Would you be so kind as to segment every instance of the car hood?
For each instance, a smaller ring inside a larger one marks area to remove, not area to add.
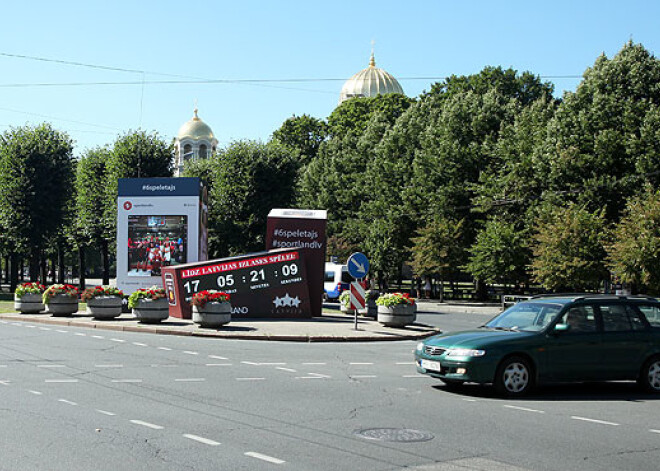
[[[446,348],[455,347],[462,348],[479,349],[494,344],[519,340],[533,336],[538,335],[538,332],[512,331],[508,331],[488,329],[474,330],[455,332],[434,336],[425,342],[428,345],[436,346]]]

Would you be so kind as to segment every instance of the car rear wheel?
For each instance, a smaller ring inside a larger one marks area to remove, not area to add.
[[[638,382],[642,388],[648,391],[656,393],[660,393],[660,356],[655,356],[648,359],[642,368]]]
[[[504,360],[499,366],[497,370],[494,382],[494,386],[498,393],[511,397],[522,396],[528,393],[533,387],[533,380],[532,369],[529,361],[523,357],[513,356]]]

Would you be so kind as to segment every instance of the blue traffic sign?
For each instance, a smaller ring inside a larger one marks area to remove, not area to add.
[[[363,253],[357,252],[351,255],[348,259],[347,263],[348,271],[351,276],[356,279],[360,279],[366,277],[368,273],[369,269],[369,262],[366,256]]]

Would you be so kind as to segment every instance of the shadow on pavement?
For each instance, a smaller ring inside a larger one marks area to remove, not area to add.
[[[440,382],[432,387],[437,390],[468,397],[523,401],[621,401],[640,402],[660,400],[660,394],[647,393],[641,390],[634,381],[616,381],[614,382],[595,382],[545,385],[539,386],[528,395],[520,398],[509,398],[498,396],[493,387],[488,385],[468,384],[460,386],[448,386]]]

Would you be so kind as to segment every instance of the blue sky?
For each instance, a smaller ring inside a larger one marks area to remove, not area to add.
[[[629,39],[660,55],[660,5],[650,1],[619,1],[491,2],[409,1],[252,1],[233,2],[215,1],[62,1],[13,2],[2,7],[3,23],[0,33],[0,129],[46,121],[73,137],[78,155],[88,148],[112,143],[119,133],[138,128],[157,132],[169,142],[182,124],[190,118],[197,99],[200,117],[212,127],[222,147],[235,139],[268,139],[288,116],[305,114],[325,119],[335,108],[343,81],[367,66],[373,39],[377,65],[398,77],[407,95],[414,97],[430,87],[432,80],[414,78],[476,73],[489,65],[530,71],[543,77],[580,76],[603,52],[611,58]],[[165,81],[193,81],[197,79],[224,80],[315,79],[309,82],[225,83],[153,83]],[[574,90],[580,79],[548,78],[555,86],[556,94]],[[119,71],[35,60],[20,56],[70,62],[127,70]]]

